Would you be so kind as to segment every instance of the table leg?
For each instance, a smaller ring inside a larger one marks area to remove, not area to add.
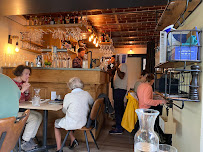
[[[36,152],[43,151],[48,152],[48,149],[54,148],[57,146],[55,145],[49,145],[48,147],[47,142],[47,131],[48,117],[48,110],[44,110],[43,121],[43,143],[42,147],[37,148],[29,151],[27,152]]]
[[[43,147],[45,147],[46,149],[47,143],[47,131],[48,117],[48,110],[44,110],[44,114],[43,127]],[[45,151],[47,152],[47,150]]]

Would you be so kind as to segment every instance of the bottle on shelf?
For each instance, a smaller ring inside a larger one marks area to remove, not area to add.
[[[69,24],[69,14],[67,14],[66,18],[65,16],[66,24]]]
[[[78,24],[78,13],[76,13],[75,18],[75,22],[73,23]]]
[[[47,25],[48,24],[48,20],[46,16],[44,18],[44,25]]]
[[[50,21],[51,26],[52,25],[55,24],[54,17],[52,17]]]
[[[38,25],[38,18],[39,17],[35,16],[34,21],[34,25]]]
[[[32,16],[30,16],[29,21],[29,25],[32,26],[33,24],[33,20]]]
[[[70,22],[69,23],[73,24],[74,22],[74,17],[72,13],[70,16]]]
[[[52,20],[51,15],[48,17],[47,24],[51,24],[50,23]]]
[[[102,37],[101,41],[102,39],[102,42],[104,42],[106,41],[106,35],[103,31]]]
[[[39,25],[43,25],[43,16],[42,16],[40,17],[39,18]]]
[[[110,39],[107,33],[106,36],[105,42],[110,42]]]
[[[82,23],[83,21],[82,12],[80,15],[80,20],[79,18],[78,23]]]
[[[63,16],[62,24],[66,24],[65,16]]]

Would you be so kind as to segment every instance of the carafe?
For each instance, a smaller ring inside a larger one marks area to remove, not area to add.
[[[150,109],[136,109],[136,112],[138,116],[140,128],[139,129],[135,135],[134,138],[134,152],[158,152],[159,150],[159,139],[155,132],[154,131],[154,127],[155,121],[158,115],[159,115],[159,111],[154,110]]]
[[[40,94],[40,90],[41,89],[38,88],[34,89],[35,93],[35,94],[33,98],[32,105],[35,106],[40,106],[40,97],[39,92]]]

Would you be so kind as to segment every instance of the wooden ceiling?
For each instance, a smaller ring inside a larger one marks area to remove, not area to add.
[[[89,21],[97,31],[97,32],[101,33],[104,32],[111,36],[112,39],[115,47],[146,47],[147,42],[150,41],[155,41],[155,42],[159,41],[159,31],[156,31],[155,28],[157,24],[157,22],[161,16],[166,6],[167,5],[161,5],[161,6],[139,7],[128,8],[106,9],[102,9],[92,10],[85,13],[87,13],[87,17]]]
[[[146,48],[147,42],[152,41],[159,42],[159,31],[155,30],[156,25],[164,10],[167,5],[161,5],[159,6],[145,6],[125,8],[100,9],[89,10],[73,12],[69,12],[49,13],[37,14],[39,18],[39,16],[47,16],[51,15],[52,17],[62,15],[66,16],[68,14],[79,14],[86,18],[89,23],[93,28],[95,32],[101,34],[104,32],[112,38],[114,47],[121,48]],[[29,19],[30,16],[33,16],[33,13],[28,15],[24,15],[25,18]],[[92,47],[95,45],[87,44],[88,47]],[[88,43],[88,39],[86,39],[85,43]]]

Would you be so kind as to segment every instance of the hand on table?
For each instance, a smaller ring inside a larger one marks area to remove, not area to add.
[[[166,104],[167,102],[167,100],[163,99],[162,102],[162,104]]]

